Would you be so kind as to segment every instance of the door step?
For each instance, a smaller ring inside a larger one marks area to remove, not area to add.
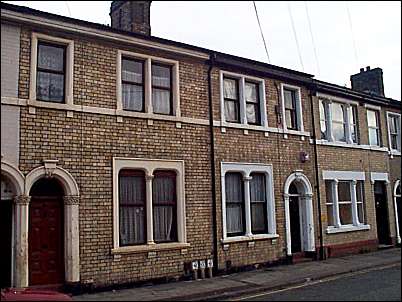
[[[385,249],[389,249],[395,247],[393,245],[383,244],[379,244],[378,247],[378,249],[382,249],[381,250]]]
[[[300,252],[292,254],[292,264],[295,264],[300,263],[313,261],[313,257],[307,253],[305,252]]]

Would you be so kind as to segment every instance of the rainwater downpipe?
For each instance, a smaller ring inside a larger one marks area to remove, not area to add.
[[[216,193],[216,179],[215,156],[214,131],[213,118],[213,111],[212,88],[212,83],[211,76],[216,54],[212,52],[210,56],[208,72],[208,90],[209,112],[210,140],[210,147],[211,177],[211,181],[212,191],[211,189],[212,197],[212,215],[213,219],[212,223],[213,235],[213,270],[215,276],[218,271],[218,243],[217,220]]]
[[[319,171],[318,166],[318,158],[316,138],[316,132],[315,119],[313,101],[313,93],[315,96],[315,86],[312,84],[309,90],[310,104],[311,110],[313,134],[314,160],[314,165],[316,184],[317,200],[318,218],[320,233],[319,241],[320,243],[319,260],[324,260],[324,254],[323,237],[322,220],[321,218],[322,216],[320,192]]]

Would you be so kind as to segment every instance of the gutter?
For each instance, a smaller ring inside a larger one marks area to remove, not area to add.
[[[210,139],[210,149],[211,176],[211,180],[212,206],[212,216],[213,250],[213,261],[214,263],[213,268],[214,276],[218,271],[218,243],[217,220],[216,193],[216,179],[215,156],[214,131],[213,116],[212,84],[211,79],[212,70],[214,66],[216,54],[211,52],[210,56],[210,60],[208,62],[209,67],[208,70],[208,90],[209,112],[209,117]]]
[[[316,95],[316,87],[312,84],[309,90],[310,104],[312,120],[312,126],[313,130],[312,133],[314,152],[314,165],[316,185],[317,199],[318,205],[317,205],[320,234],[319,242],[320,242],[319,260],[323,260],[325,259],[324,255],[323,234],[322,221],[321,216],[322,218],[321,200],[319,176],[318,161],[318,157],[316,137],[316,131],[314,111],[313,98],[313,94]]]

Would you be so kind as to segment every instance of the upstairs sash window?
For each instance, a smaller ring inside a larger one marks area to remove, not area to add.
[[[122,95],[123,109],[128,110],[143,112],[145,107],[144,102],[145,102],[144,91],[144,62],[137,60],[126,58],[122,58]]]
[[[152,96],[153,112],[158,114],[173,115],[172,92],[172,85],[171,66],[153,63],[152,66]]]
[[[38,100],[43,101],[61,103],[65,103],[65,75],[66,47],[62,45],[48,43],[46,42],[38,42],[37,74],[36,85],[36,96]]]

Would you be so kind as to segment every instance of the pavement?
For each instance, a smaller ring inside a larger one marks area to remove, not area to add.
[[[392,249],[380,250],[375,252],[328,259],[323,261],[317,261],[305,262],[297,264],[275,266],[267,268],[221,276],[199,280],[173,282],[157,285],[137,287],[128,289],[116,290],[73,296],[73,300],[80,301],[189,301],[221,300],[242,295],[253,294],[270,290],[277,290],[291,286],[303,284],[307,282],[338,275],[347,274],[368,269],[384,267],[401,263],[401,248],[390,248]]]

